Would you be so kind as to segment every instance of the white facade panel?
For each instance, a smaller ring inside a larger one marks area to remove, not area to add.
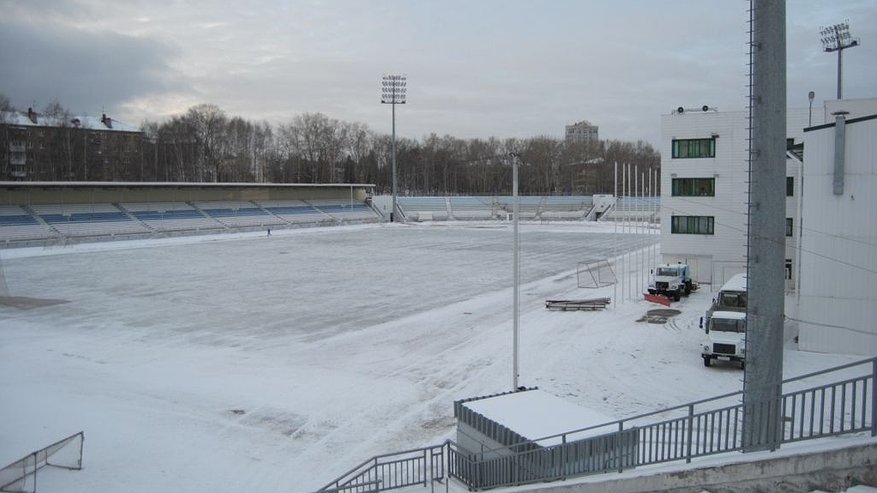
[[[746,270],[746,233],[747,229],[748,169],[747,163],[748,113],[744,111],[724,112],[711,111],[696,111],[675,112],[662,116],[661,231],[661,246],[664,263],[685,258],[697,258],[699,262],[697,268],[692,267],[694,281],[718,287],[735,274]],[[678,139],[706,139],[715,138],[715,158],[673,158],[672,142]],[[715,196],[673,196],[672,181],[679,178],[713,178],[715,182]],[[672,216],[706,216],[714,218],[714,234],[672,234]],[[808,122],[808,109],[800,108],[787,111],[787,135],[799,144],[803,139],[803,130]],[[801,164],[793,159],[787,159],[787,176],[792,176],[798,187]],[[787,215],[796,225],[798,212],[797,197],[787,197]],[[785,254],[794,261],[793,274],[797,271],[796,250],[792,236]],[[794,287],[793,279],[786,286]],[[776,192],[785,194],[785,188]]]
[[[818,122],[814,120],[813,125],[818,126],[824,123],[832,123],[834,119],[833,113],[840,111],[847,111],[846,119],[852,119],[877,114],[877,98],[869,98],[867,99],[853,99],[833,100],[825,101],[823,113],[823,121]]]
[[[874,161],[877,156],[877,115],[873,118],[850,122],[846,125],[844,190],[842,195],[833,194],[835,131],[834,125],[809,130],[805,138],[801,248],[801,273],[798,306],[800,348],[811,351],[871,355],[877,354],[877,300],[873,292],[877,281],[877,168]]]

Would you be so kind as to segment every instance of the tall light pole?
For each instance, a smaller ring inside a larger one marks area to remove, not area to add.
[[[513,256],[513,364],[513,391],[517,391],[519,387],[518,383],[519,373],[519,288],[520,283],[519,266],[519,225],[518,221],[519,213],[518,182],[518,161],[519,155],[513,152],[509,154],[512,159],[513,173],[513,247],[514,251]]]
[[[395,125],[395,104],[405,104],[406,100],[407,76],[395,74],[389,75],[385,74],[382,79],[382,87],[381,104],[390,104],[392,108],[392,207],[390,215],[390,221],[393,222],[397,208],[397,188],[396,165],[396,148]]]
[[[837,99],[842,100],[842,54],[843,50],[851,47],[859,46],[859,38],[852,38],[850,34],[848,20],[844,22],[823,28],[820,31],[821,41],[825,52],[837,52],[838,56],[837,69]]]

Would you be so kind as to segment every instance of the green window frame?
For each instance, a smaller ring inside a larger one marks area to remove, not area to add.
[[[676,159],[695,158],[715,158],[716,138],[702,138],[700,139],[672,139],[672,158]]]
[[[689,234],[714,235],[714,216],[671,216],[671,234]]]
[[[786,218],[785,221],[785,237],[789,237],[793,236],[793,218]]]
[[[794,177],[788,176],[790,177],[786,177],[786,197],[790,197],[794,196]]]
[[[671,196],[715,196],[715,178],[672,178]]]

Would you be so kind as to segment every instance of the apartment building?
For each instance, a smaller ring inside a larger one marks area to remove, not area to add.
[[[141,157],[140,148],[145,135],[138,128],[119,122],[104,114],[99,117],[85,116],[47,116],[28,108],[27,112],[0,112],[0,180],[83,181],[114,181],[134,178],[126,171],[139,167]]]
[[[587,121],[582,121],[569,125],[565,125],[565,138],[566,142],[595,142],[599,141],[599,127],[594,125]]]

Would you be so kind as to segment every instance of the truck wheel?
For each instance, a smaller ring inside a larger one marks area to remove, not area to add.
[[[684,291],[684,296],[689,296],[691,292],[691,285],[686,283]]]
[[[708,357],[704,356],[703,358],[703,362],[705,367],[710,367],[711,365],[711,359]]]
[[[678,302],[679,301],[680,301],[682,295],[681,294],[681,288],[674,293],[674,301]]]
[[[741,369],[745,370],[745,362],[746,361],[742,360],[740,362]]]

